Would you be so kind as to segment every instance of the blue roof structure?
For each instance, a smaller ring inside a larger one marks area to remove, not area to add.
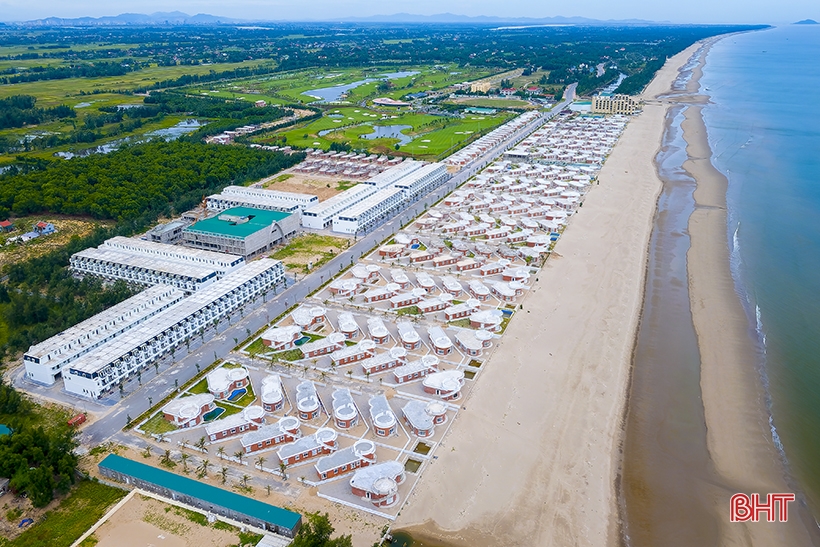
[[[205,501],[211,504],[231,509],[248,516],[292,530],[297,527],[301,519],[300,514],[278,507],[191,479],[113,454],[110,454],[99,463],[99,467],[155,484],[182,494]]]

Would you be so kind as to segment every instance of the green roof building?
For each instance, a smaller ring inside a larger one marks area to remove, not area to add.
[[[184,230],[182,237],[184,245],[189,247],[239,255],[248,259],[267,251],[275,245],[294,235],[300,226],[300,212],[289,213],[246,207],[235,207],[221,212],[215,216],[195,223]]]
[[[292,538],[296,535],[301,524],[301,515],[297,513],[191,479],[113,454],[108,454],[98,465],[102,475],[138,488],[153,492],[167,498],[284,536]]]

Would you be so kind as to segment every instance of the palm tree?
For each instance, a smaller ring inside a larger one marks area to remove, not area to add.
[[[146,445],[143,455],[145,458],[149,458],[151,455],[151,445]]]
[[[207,454],[208,450],[205,446],[206,442],[206,437],[203,436],[196,442],[194,446],[202,452]]]
[[[266,460],[266,458],[262,456],[261,456],[257,458],[256,459],[255,464],[261,471],[263,466],[263,465]]]
[[[217,453],[220,458],[220,459],[224,459],[225,453],[225,448],[222,446],[220,446],[217,451]]]
[[[206,458],[204,461],[203,459],[200,465],[197,469],[197,475],[199,478],[203,478],[207,475],[207,471],[211,464],[210,463]]]
[[[183,439],[181,443],[181,450],[185,450],[188,446],[190,443],[188,439]]]
[[[166,449],[162,457],[161,458],[162,463],[168,466],[171,462],[171,453],[170,449]]]
[[[286,472],[287,466],[286,462],[280,461],[279,466],[280,472],[285,481],[286,480],[288,479]]]
[[[248,486],[248,481],[252,479],[249,475],[245,474],[241,478],[240,482],[241,486],[245,487],[246,489]]]
[[[242,463],[242,459],[244,455],[244,454],[241,450],[234,453],[234,457],[237,458],[240,464]]]
[[[270,484],[266,485],[266,491],[268,496],[270,496],[271,488]]]
[[[219,473],[221,477],[222,481],[220,482],[224,485],[226,483],[229,469],[228,468],[228,467],[223,466],[220,471]]]
[[[181,455],[181,460],[183,464],[183,470],[185,473],[189,473],[188,472],[187,462],[190,457],[188,454],[183,452]]]

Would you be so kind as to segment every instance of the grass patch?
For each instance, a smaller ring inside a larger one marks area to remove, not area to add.
[[[422,315],[422,313],[418,306],[412,305],[414,306],[410,306],[398,309],[396,313],[400,316],[407,315]]]
[[[204,394],[209,392],[206,379],[202,379],[202,380],[191,387],[187,391],[192,394]]]
[[[464,371],[464,374],[465,378],[470,379],[472,379],[471,380],[475,378],[476,373],[475,371],[471,371],[467,370],[469,371]]]
[[[174,512],[178,515],[183,517],[190,521],[203,526],[208,526],[207,518],[204,514],[183,508],[174,506]]]
[[[287,268],[300,270],[306,273],[321,266],[329,261],[349,246],[349,239],[315,234],[307,234],[295,238],[289,243],[275,252],[270,257],[282,261]]]
[[[38,522],[13,540],[3,540],[0,544],[6,547],[69,547],[105,513],[107,509],[126,495],[125,491],[94,481],[87,480],[80,482],[77,486],[60,504],[57,508],[49,512]]]
[[[282,174],[273,179],[273,182],[283,182],[293,177],[295,175],[291,174]]]
[[[255,355],[270,350],[270,346],[265,346],[261,338],[261,337],[255,340],[251,343],[247,345],[244,349],[246,351],[251,355]]]
[[[349,189],[358,184],[357,182],[353,181],[339,181],[336,187],[336,190],[340,191],[344,191]]]
[[[469,362],[469,366],[478,368],[481,367],[482,363],[482,362],[479,361],[474,359]]]
[[[239,540],[241,545],[257,545],[261,541],[264,536],[260,534],[256,534],[252,532],[239,532]]]
[[[93,534],[89,536],[79,544],[79,547],[94,547],[99,541],[98,537],[97,539],[94,534]]]
[[[148,434],[155,434],[155,435],[168,433],[177,430],[175,426],[166,420],[162,412],[158,412],[142,425],[141,429]]]
[[[275,359],[287,361],[297,361],[303,359],[304,357],[303,353],[298,349],[292,349],[273,354],[271,359]]]
[[[452,321],[449,323],[451,326],[463,328],[471,328],[470,318],[461,318],[463,319],[459,319]]]
[[[219,419],[224,419],[229,416],[240,412],[244,409],[229,403],[221,402],[221,401],[217,403],[216,402],[216,406],[225,410],[225,412],[220,415]],[[216,420],[215,423],[218,423],[219,420]]]

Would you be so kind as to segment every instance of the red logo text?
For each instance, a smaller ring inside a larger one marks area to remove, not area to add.
[[[767,522],[786,522],[788,518],[788,506],[789,502],[795,501],[795,493],[774,493],[768,494],[764,497],[758,494],[747,495],[739,493],[732,496],[730,502],[730,522],[745,522],[749,521],[756,522],[763,520]]]

